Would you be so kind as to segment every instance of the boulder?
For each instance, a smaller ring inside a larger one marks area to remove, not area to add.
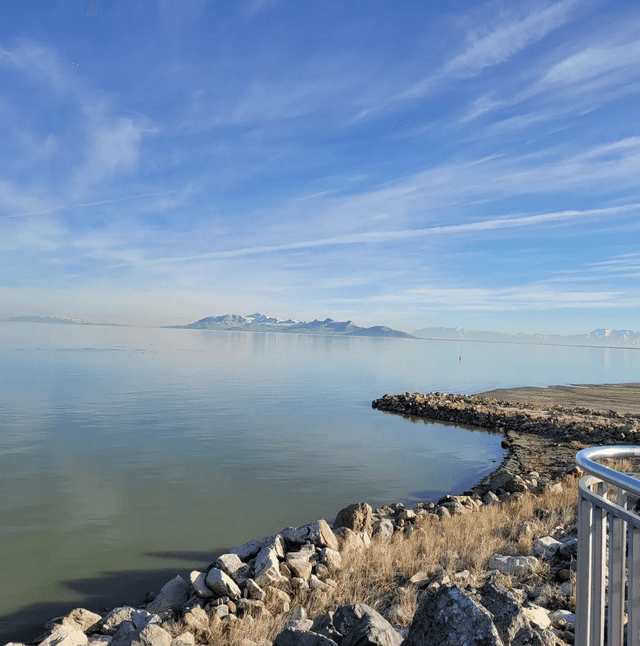
[[[329,548],[324,548],[319,552],[320,562],[328,568],[330,572],[338,571],[342,569],[342,558],[339,551]]]
[[[274,641],[274,646],[337,646],[336,642],[323,635],[309,631],[305,631],[286,629],[279,633]]]
[[[261,586],[274,585],[282,578],[280,571],[277,549],[274,547],[264,546],[257,556],[254,567],[254,579],[257,584]]]
[[[385,519],[383,518],[373,524],[372,533],[372,537],[381,540],[387,541],[391,539],[394,533],[394,526],[393,522],[389,519]]]
[[[140,629],[146,626],[155,616],[145,610],[141,610],[126,606],[118,607],[112,610],[102,619],[101,626],[101,632],[112,635],[116,633],[122,624],[126,622],[130,623],[133,629],[131,630]]]
[[[538,539],[534,542],[532,550],[534,554],[546,560],[550,560],[554,558],[559,549],[563,548],[563,544],[559,541],[550,536],[546,536]]]
[[[152,614],[156,614],[170,610],[177,611],[181,609],[190,597],[190,585],[181,576],[177,576],[165,584],[159,593],[151,603],[147,605],[147,611]]]
[[[530,605],[522,608],[523,613],[531,625],[541,630],[545,630],[551,626],[551,620],[547,610],[535,604],[528,604]]]
[[[344,527],[354,531],[365,531],[370,535],[372,530],[372,507],[365,502],[353,504],[339,511],[333,524],[334,529]]]
[[[203,599],[209,599],[214,597],[214,593],[206,584],[206,573],[197,571],[192,571],[190,574],[190,582],[197,596]]]
[[[518,598],[503,586],[491,581],[476,591],[477,596],[485,609],[489,612],[500,637],[505,644],[510,644],[514,642],[518,644],[534,644],[535,637],[531,634],[532,630],[523,612]]]
[[[251,576],[252,572],[250,566],[243,563],[237,554],[230,553],[219,556],[215,563],[215,566],[233,579],[238,586],[243,587]]]
[[[517,576],[526,575],[531,573],[539,566],[539,562],[537,558],[533,556],[506,556],[498,554],[494,554],[489,561],[488,568],[498,570],[506,574]]]
[[[235,554],[243,561],[247,561],[254,557],[259,553],[263,546],[261,542],[253,539],[238,547],[233,548],[229,550],[229,552]]]
[[[298,552],[289,552],[286,556],[286,564],[294,577],[308,579],[311,575],[313,567],[309,559],[310,555],[309,551],[300,551]]]
[[[404,644],[408,646],[460,646],[464,644],[476,646],[504,646],[488,611],[479,603],[463,593],[455,586],[442,586],[424,596],[415,614]]]
[[[334,550],[338,550],[338,541],[333,531],[329,525],[325,520],[321,519],[310,523],[306,524],[296,528],[288,528],[282,531],[281,533],[286,542],[292,545],[300,545],[309,542],[317,547],[322,548],[327,547]]]
[[[361,613],[360,617],[356,619],[347,632],[343,634],[342,646],[400,646],[403,640],[402,636],[397,632],[385,618],[372,608],[364,604],[357,604],[358,610],[354,612],[354,617]],[[343,620],[347,613],[343,613]]]
[[[170,646],[195,646],[195,638],[193,634],[188,631],[184,631],[172,639]]]
[[[338,537],[339,543],[339,551],[343,552],[346,550],[354,550],[363,549],[365,545],[361,537],[357,533],[346,527],[340,527],[335,531],[335,535]]]
[[[154,624],[149,624],[140,631],[139,637],[139,641],[142,646],[170,646],[172,639],[171,635],[165,630],[159,626]]]
[[[45,640],[41,642],[40,646],[83,646],[88,643],[88,639],[85,633],[80,630],[67,625],[59,625],[54,628],[50,634]]]
[[[206,584],[213,592],[217,597],[227,596],[232,599],[238,599],[241,595],[241,591],[237,584],[226,574],[221,570],[217,568],[213,568],[207,573],[206,580]]]
[[[327,637],[340,645],[342,644],[342,635],[337,630],[332,621],[332,614],[327,613],[318,616],[314,621],[310,630],[316,633]]]
[[[249,599],[258,600],[263,600],[266,595],[265,591],[252,579],[248,579],[246,586],[247,595]]]
[[[98,624],[103,618],[98,614],[82,608],[76,608],[61,620],[61,624],[80,631],[86,632]]]

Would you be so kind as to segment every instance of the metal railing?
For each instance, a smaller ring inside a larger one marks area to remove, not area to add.
[[[581,450],[576,456],[576,463],[588,474],[579,481],[578,520],[578,538],[575,642],[576,646],[624,646],[640,646],[640,517],[628,509],[628,493],[640,498],[640,482],[629,474],[622,473],[597,463],[596,459],[640,458],[640,446],[616,446],[612,447],[597,447]],[[625,637],[625,614],[626,618],[626,642]]]

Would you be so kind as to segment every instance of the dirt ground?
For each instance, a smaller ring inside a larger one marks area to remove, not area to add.
[[[513,403],[524,403],[557,404],[569,407],[584,407],[604,411],[612,410],[621,413],[640,413],[640,383],[620,384],[556,386],[544,388],[528,387],[492,390],[479,394],[484,397],[491,397]]]

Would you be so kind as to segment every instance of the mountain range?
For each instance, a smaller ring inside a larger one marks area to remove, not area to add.
[[[252,331],[328,335],[355,336],[406,338],[414,338],[410,334],[389,328],[385,326],[361,327],[350,321],[336,321],[330,318],[308,322],[289,319],[281,319],[267,316],[260,313],[255,313],[247,316],[232,314],[204,318],[190,324],[181,326],[175,325],[166,327],[185,329],[222,330],[235,331]]]
[[[437,327],[435,328],[425,328],[414,331],[411,336],[424,339],[511,343],[541,344],[558,345],[578,345],[624,347],[640,347],[640,332],[628,330],[597,329],[589,333],[572,335],[546,334],[536,333],[532,334],[522,333],[512,334],[496,332],[467,330],[459,327],[453,328]]]
[[[640,332],[631,330],[597,329],[589,333],[570,335],[531,333],[517,333],[513,334],[497,332],[469,330],[459,327],[452,328],[442,327],[422,328],[409,334],[385,326],[361,327],[350,320],[344,321],[336,321],[330,318],[308,322],[291,319],[273,318],[257,312],[246,316],[234,314],[207,317],[186,325],[163,326],[168,328],[265,332],[397,338],[416,338],[438,340],[558,345],[640,348]],[[3,320],[10,322],[20,322],[87,325],[122,325],[111,323],[91,323],[78,318],[55,316],[15,316]]]

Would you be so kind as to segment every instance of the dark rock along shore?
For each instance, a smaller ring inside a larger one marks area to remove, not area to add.
[[[492,580],[492,572],[518,576],[541,560],[551,563],[553,573],[564,572],[566,597],[570,596],[574,579],[576,537],[562,531],[556,536],[541,537],[534,545],[534,556],[512,557],[496,554],[490,559],[486,582],[481,588],[468,588],[468,574],[458,573],[453,581],[446,576],[414,577],[407,583],[422,589],[422,600],[408,631],[393,626],[393,615],[386,618],[364,604],[344,606],[311,622],[302,607],[290,605],[301,590],[319,590],[329,594],[335,583],[331,577],[343,568],[341,555],[350,549],[366,549],[371,540],[388,541],[396,534],[410,535],[425,522],[436,522],[445,516],[470,513],[484,505],[499,504],[528,492],[539,493],[551,487],[562,487],[561,478],[579,475],[579,469],[572,465],[576,450],[592,444],[634,443],[640,439],[640,414],[503,401],[480,396],[407,393],[395,396],[386,395],[372,402],[372,407],[388,412],[502,431],[509,454],[499,469],[463,496],[446,496],[436,503],[420,503],[409,511],[400,503],[373,511],[366,503],[353,504],[339,512],[332,528],[323,519],[258,541],[254,540],[222,556],[204,572],[192,572],[189,583],[178,577],[167,583],[156,597],[143,608],[119,607],[104,616],[81,609],[48,623],[49,635],[38,642],[43,646],[138,646],[194,646],[199,624],[214,617],[218,622],[240,621],[274,611],[288,619],[285,629],[275,640],[276,646],[307,643],[332,645],[367,644],[456,644],[473,634],[477,644],[552,644],[573,643],[573,614],[567,610],[547,611],[541,598],[528,599],[518,590],[510,591]],[[172,638],[178,618],[183,621],[188,630]]]

